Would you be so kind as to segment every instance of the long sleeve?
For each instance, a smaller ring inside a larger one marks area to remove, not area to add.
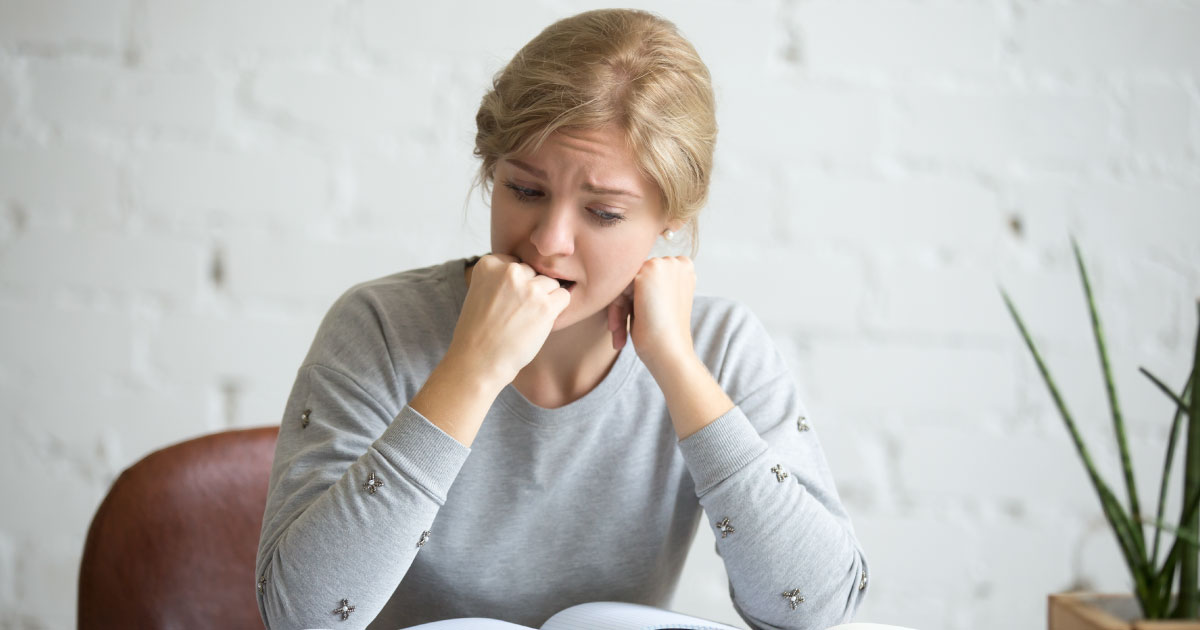
[[[716,535],[716,550],[726,566],[734,608],[751,627],[763,629],[823,629],[850,621],[866,594],[867,562],[837,491],[815,431],[784,360],[757,319],[746,308],[734,309],[722,328],[728,332],[716,376],[736,404],[733,409],[679,443],[709,525]]]
[[[470,451],[401,401],[404,390],[391,395],[398,399],[383,404],[396,380],[376,312],[366,300],[343,298],[325,318],[287,401],[278,439],[256,563],[259,609],[267,628],[331,627],[363,628],[375,618],[392,595],[424,544],[435,545],[437,533],[430,527]]]

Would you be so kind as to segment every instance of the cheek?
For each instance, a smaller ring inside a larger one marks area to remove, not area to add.
[[[516,214],[512,210],[509,203],[503,200],[497,199],[493,201],[490,213],[490,228],[493,253],[503,253],[514,243],[521,230]]]
[[[595,268],[603,269],[602,275],[603,281],[597,284],[606,293],[611,293],[614,298],[630,284],[643,264],[652,247],[643,246],[639,243],[624,243],[607,249],[604,259],[596,262]]]

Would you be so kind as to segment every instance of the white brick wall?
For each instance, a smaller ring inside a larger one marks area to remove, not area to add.
[[[1011,39],[1014,59],[1020,67],[1031,70],[1068,71],[1097,76],[1138,71],[1152,73],[1200,70],[1200,54],[1195,35],[1200,28],[1200,7],[1194,2],[1151,2],[1145,3],[1123,2],[1081,6],[1068,3],[1032,3],[1018,7],[1020,16],[1015,22]]]
[[[119,225],[117,211],[120,198],[118,191],[118,170],[112,156],[84,142],[66,142],[59,140],[40,142],[32,138],[22,138],[9,131],[0,147],[0,185],[6,206],[27,218],[30,227],[49,225],[62,226],[80,224],[97,227],[98,223],[110,228]]]
[[[1200,2],[1115,0],[961,2],[889,0],[762,0],[740,3],[662,1],[639,3],[676,21],[708,62],[716,83],[721,133],[710,205],[701,221],[700,292],[740,298],[766,322],[792,366],[873,569],[871,595],[857,619],[930,629],[1042,627],[1046,594],[1076,585],[1123,591],[1129,581],[1073,447],[998,295],[1003,284],[1025,316],[1111,484],[1123,485],[1068,234],[1077,235],[1090,265],[1130,432],[1143,509],[1153,511],[1171,407],[1136,370],[1142,364],[1178,387],[1195,339],[1200,262]],[[487,207],[469,190],[474,111],[492,74],[527,40],[556,18],[599,5],[587,1],[411,4],[377,0],[0,0],[0,399],[6,403],[0,423],[0,628],[71,628],[79,557],[90,517],[116,474],[153,449],[209,431],[275,423],[324,310],[350,284],[488,249]],[[736,623],[711,531],[701,528],[674,604],[680,610]],[[1178,512],[1178,490],[1172,487],[1167,514]]]
[[[867,2],[829,2],[795,3],[790,15],[801,35],[802,64],[826,71],[865,73],[925,73],[941,71],[989,74],[1001,69],[1003,36],[1010,21],[1000,8],[983,3],[969,4],[936,3],[931,6],[917,3],[874,0]]]
[[[195,135],[207,135],[215,131],[218,87],[212,72],[168,69],[135,69],[115,67],[102,59],[30,59],[27,71],[31,79],[31,108],[39,118],[56,127],[104,134],[119,133],[129,129],[174,130],[192,131]]]
[[[181,0],[172,2],[151,1],[131,8],[129,18],[134,22],[148,58],[166,61],[186,61],[199,65],[235,62],[249,66],[261,61],[300,57],[315,61],[329,52],[337,38],[350,36],[352,29],[342,20],[349,11],[346,3],[335,0],[259,0],[249,3],[232,0]]]
[[[35,46],[40,54],[51,54],[60,50],[90,53],[111,52],[122,47],[123,24],[127,18],[128,0],[98,0],[94,2],[81,2],[69,0],[51,0],[32,2],[25,0],[3,0],[0,4],[0,12],[5,18],[0,24],[0,37],[8,50],[18,47]]]

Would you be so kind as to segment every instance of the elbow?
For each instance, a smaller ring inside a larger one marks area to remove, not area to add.
[[[869,569],[864,555],[860,548],[855,547],[849,575],[848,592],[843,587],[843,592],[846,593],[841,618],[837,623],[851,623],[859,608],[865,600],[869,587]]]
[[[265,584],[260,576],[260,585],[257,595],[258,608],[265,629],[298,627],[299,622],[290,606],[282,603],[284,589],[268,580]]]
[[[315,599],[308,591],[308,584],[302,581],[295,581],[283,571],[279,571],[280,562],[268,562],[259,568],[256,587],[257,604],[264,627],[268,630],[275,628],[323,627],[328,624],[328,620],[317,620],[314,616],[314,611],[305,606],[297,604]],[[332,610],[335,606],[331,604],[328,609]]]
[[[331,621],[338,618],[331,613],[327,617],[305,607],[299,607],[289,604],[284,594],[286,588],[276,588],[265,588],[258,596],[258,607],[265,629],[270,630],[274,628],[295,628],[328,627]],[[332,604],[327,608],[331,611],[337,606]],[[351,623],[356,619],[349,617]]]
[[[823,596],[812,600],[817,605],[811,618],[804,620],[803,625],[796,627],[804,630],[822,630],[843,624],[852,623],[866,596],[869,586],[869,571],[864,555],[856,545],[843,569],[835,575],[830,575]]]
[[[801,630],[822,630],[843,624],[851,623],[865,599],[868,590],[869,573],[865,557],[856,545],[843,571],[830,577],[825,597],[813,603],[820,603],[814,610],[812,617],[804,620],[797,628]]]
[[[332,620],[338,619],[332,611],[337,607],[337,601],[330,601],[329,605],[316,607],[304,603],[329,600],[329,597],[316,595],[303,583],[292,583],[280,576],[272,575],[269,570],[266,574],[260,574],[259,580],[262,587],[257,594],[259,611],[265,628],[269,630],[273,628],[295,628],[328,627]],[[352,624],[356,619],[356,615],[348,618]],[[266,575],[267,579],[264,583],[261,575]]]
[[[824,587],[813,590],[791,610],[785,610],[782,615],[777,615],[780,602],[772,596],[772,615],[754,618],[743,608],[731,586],[730,594],[735,611],[753,630],[821,630],[852,622],[869,589],[869,570],[864,554],[855,544],[847,562],[837,571],[830,571],[825,579],[820,580]]]
[[[364,628],[374,620],[391,594],[391,590],[373,585],[365,590],[349,594],[332,590],[322,581],[314,581],[302,571],[279,570],[285,563],[268,563],[260,571],[258,579],[262,589],[257,592],[257,601],[261,619],[265,629],[316,628],[329,628],[336,622],[336,628]]]

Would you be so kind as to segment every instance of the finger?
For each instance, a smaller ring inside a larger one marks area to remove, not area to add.
[[[628,314],[628,300],[619,294],[607,308],[607,322],[608,328],[612,334],[613,344],[614,349],[619,350],[625,343],[627,334],[626,327],[626,321]]]
[[[518,261],[513,263],[526,272],[526,277],[535,277],[540,275],[528,264],[523,262]]]
[[[558,281],[548,276],[536,275],[531,280],[531,284],[539,290],[545,293],[550,293],[558,289],[564,290]]]
[[[565,289],[558,287],[549,294],[552,305],[560,315],[569,305],[570,301],[570,292]]]
[[[631,300],[633,299],[635,285],[635,281],[631,281],[622,291],[620,295],[621,296]]]
[[[514,256],[504,253],[491,253],[479,259],[477,265],[489,269],[503,269],[512,264],[516,264],[522,262]]]
[[[621,329],[625,330],[633,313],[634,301],[631,295],[628,297],[623,297],[620,303],[621,311],[619,321],[619,325]]]
[[[628,332],[626,326],[628,315],[628,309],[622,301],[616,308],[617,314],[613,330],[613,337],[614,349],[620,350],[627,341]]]

